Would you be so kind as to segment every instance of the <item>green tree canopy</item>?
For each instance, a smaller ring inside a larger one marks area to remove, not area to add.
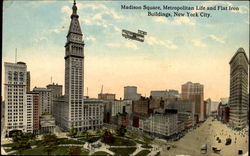
[[[31,148],[31,141],[35,140],[36,138],[36,136],[34,134],[30,133],[24,133],[20,131],[13,133],[12,137],[13,141],[14,144],[13,149],[18,151],[20,155],[23,152],[21,151]]]
[[[120,136],[124,137],[127,131],[126,127],[122,125],[116,130],[117,135]]]
[[[105,131],[102,137],[103,137],[103,142],[107,144],[112,144],[114,142],[114,138],[112,133],[108,130],[105,130]]]
[[[49,156],[50,154],[50,153],[56,150],[59,143],[59,141],[56,135],[54,134],[45,134],[47,135],[43,135],[42,142],[43,147],[44,145],[44,151],[46,151]]]
[[[73,126],[72,126],[68,134],[68,136],[75,138],[77,136],[78,132],[77,128],[76,128]]]

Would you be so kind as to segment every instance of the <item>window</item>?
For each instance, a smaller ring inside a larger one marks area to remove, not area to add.
[[[11,81],[12,79],[12,72],[10,70],[8,73],[8,80]]]
[[[19,80],[22,81],[24,80],[24,74],[25,73],[21,72],[19,74]]]
[[[18,81],[18,72],[14,72],[14,81]]]

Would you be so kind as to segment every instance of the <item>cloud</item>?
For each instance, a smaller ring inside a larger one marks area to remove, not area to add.
[[[67,30],[66,26],[62,26],[57,28],[51,29],[51,32],[58,33],[59,33],[63,32]]]
[[[108,9],[105,5],[101,4],[95,5],[97,4],[85,4],[83,5],[79,3],[78,5],[77,3],[78,8],[91,8],[93,10],[98,10],[102,9],[103,10]]]
[[[199,47],[206,47],[206,44],[203,43],[199,40],[191,40],[191,42],[194,46]]]
[[[84,18],[79,20],[82,21],[84,24],[89,25],[93,25],[92,21],[88,19]]]
[[[103,15],[108,15],[114,19],[123,19],[124,17],[124,16],[120,14],[113,9],[112,8],[108,8],[106,5],[102,4],[77,4],[79,11],[80,9],[84,9],[88,8],[86,9],[96,10],[99,12],[97,13],[93,16],[93,19],[102,19]]]
[[[125,41],[125,44],[124,42],[125,47],[130,48],[134,50],[138,50],[139,49],[136,44],[131,41]]]
[[[163,46],[169,49],[175,49],[178,47],[171,42],[173,41],[165,40],[165,41],[157,39],[157,38],[150,36],[149,37],[145,37],[147,38],[145,39],[148,44],[151,45],[158,45]]]
[[[155,20],[153,21],[160,23],[167,23],[168,21],[166,17],[156,17],[152,19]]]
[[[61,9],[62,14],[63,13],[67,13],[69,16],[72,12],[72,9],[68,6],[63,6]]]
[[[118,26],[111,24],[116,32],[121,32],[121,30]]]
[[[173,22],[173,24],[180,25],[182,24],[195,25],[195,21],[190,19],[191,18],[185,17],[176,17]]]
[[[213,40],[224,44],[225,42],[225,41],[218,37],[214,35],[209,35],[209,39],[210,38]]]
[[[86,35],[85,40],[90,41],[96,41],[96,38],[90,35],[91,36],[87,36]]]
[[[26,3],[29,5],[33,7],[37,7],[42,4],[46,4],[56,2],[52,0],[40,0],[38,1],[33,1]]]
[[[46,37],[42,37],[34,39],[35,42],[38,43],[42,42],[43,41],[47,42],[48,40],[48,38]]]
[[[106,46],[114,48],[119,47],[120,47],[120,44],[116,43],[107,43]]]

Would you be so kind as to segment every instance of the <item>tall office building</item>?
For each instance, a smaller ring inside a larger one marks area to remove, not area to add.
[[[5,62],[4,64],[5,70],[5,84],[4,82],[5,98],[5,121],[4,123],[7,130],[6,134],[9,135],[9,133],[13,130],[20,130],[26,132],[27,132],[27,105],[26,84],[26,80],[27,68],[26,64],[22,62],[12,63]]]
[[[39,93],[39,116],[41,116],[43,114],[52,114],[52,97],[51,90],[46,88],[39,88],[35,87],[33,90],[33,92],[38,93]]]
[[[182,87],[182,91],[181,96],[182,94],[182,99],[190,100],[194,102],[195,102],[195,112],[196,122],[204,120],[204,86],[202,84],[198,83],[186,82],[188,83],[183,84]]]
[[[65,108],[64,113],[62,117],[62,125],[65,129],[69,129],[73,126],[79,130],[83,130],[84,124],[83,107],[84,103],[83,99],[84,83],[84,47],[83,36],[78,18],[77,12],[77,8],[75,0],[72,8],[73,12],[71,16],[71,21],[69,29],[67,36],[67,41],[65,45],[65,101],[65,106],[62,106]]]
[[[53,98],[57,98],[62,96],[62,85],[59,85],[56,83],[57,84],[53,83],[48,85],[47,84],[46,88],[51,90],[52,96]]]
[[[248,95],[249,97],[248,88],[248,72],[249,62],[245,52],[243,48],[239,48],[235,54],[232,58],[229,63],[230,65],[230,90],[229,105],[230,109],[229,120],[230,124],[235,128],[241,129],[242,128],[246,126],[248,118],[247,119],[248,107]]]

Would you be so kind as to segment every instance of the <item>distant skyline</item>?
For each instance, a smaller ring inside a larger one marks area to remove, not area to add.
[[[88,86],[88,95],[95,98],[101,90],[103,84],[104,93],[115,93],[117,99],[123,96],[123,86],[137,86],[138,93],[149,96],[151,90],[158,90],[175,89],[181,92],[181,85],[189,81],[199,83],[204,85],[204,99],[210,98],[214,101],[218,101],[221,98],[229,96],[229,78],[230,70],[229,61],[235,53],[240,47],[244,48],[249,59],[249,2],[210,2],[206,1],[200,2],[172,2],[160,1],[156,2],[110,1],[77,1],[79,19],[82,31],[84,35],[85,47],[84,95],[86,95]],[[31,75],[31,89],[36,86],[42,88],[51,83],[51,75],[53,78],[53,82],[63,85],[64,90],[64,62],[66,37],[70,22],[71,9],[73,0],[68,1],[4,1],[3,12],[3,62],[15,62],[15,48],[17,48],[18,54],[18,61],[26,62],[27,68]],[[193,6],[197,5],[210,6],[218,5],[227,6],[238,6],[241,11],[208,11],[212,14],[212,18],[198,18],[178,17],[172,18],[147,16],[147,12],[143,10],[121,10],[121,5],[135,5],[150,5]],[[139,42],[126,39],[120,34],[122,29],[130,30],[135,32],[139,29],[148,32],[144,42]],[[4,66],[3,68],[2,79],[4,83]]]

